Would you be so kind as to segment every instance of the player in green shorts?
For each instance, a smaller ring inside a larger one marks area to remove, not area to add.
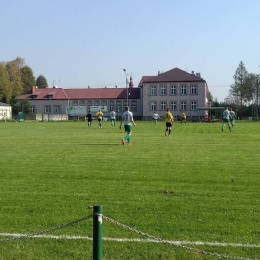
[[[235,112],[231,110],[233,109],[231,107],[229,114],[230,112],[230,120],[232,127],[234,127],[235,117]]]
[[[114,108],[110,113],[111,126],[114,127],[115,127],[116,117],[116,111],[115,113]]]
[[[222,115],[223,122],[221,130],[223,133],[225,125],[227,122],[229,129],[230,133],[232,131],[230,123],[230,114],[228,108],[228,107],[225,108],[227,109],[223,111],[223,117]]]

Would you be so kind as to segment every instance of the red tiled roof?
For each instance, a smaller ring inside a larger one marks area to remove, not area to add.
[[[138,87],[142,87],[143,86],[143,82],[145,82],[150,79],[156,76],[143,76],[140,81]]]
[[[158,76],[154,76],[149,78],[143,79],[144,77],[140,80],[139,87],[143,85],[143,83],[154,83],[173,82],[206,82],[205,80],[194,75],[186,72],[178,68],[174,68],[174,69],[168,71],[164,73],[159,74]]]
[[[31,99],[33,95],[34,95],[38,96],[34,99],[38,100],[47,99],[47,95],[53,95],[52,99],[57,99],[61,100],[63,99],[67,100],[96,99],[126,99],[126,88],[100,88],[90,89],[92,88],[86,89],[60,89],[62,88],[52,89],[45,88],[43,89],[37,89],[37,92],[35,92],[31,94],[24,94],[18,97],[18,99]],[[129,97],[127,98],[132,99],[140,99],[140,88],[128,88]]]

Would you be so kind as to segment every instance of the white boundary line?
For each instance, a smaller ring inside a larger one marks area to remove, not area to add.
[[[225,243],[213,242],[193,241],[175,241],[165,240],[165,241],[178,245],[207,245],[211,246],[232,247],[241,247],[256,248],[260,248],[260,244],[252,244],[232,243]],[[28,236],[29,234],[4,233],[0,233],[0,236],[17,237],[21,237],[25,236],[27,238],[42,238],[59,239],[80,240],[80,239],[85,240],[92,240],[92,237],[80,236],[73,236],[61,235],[57,236],[51,235],[42,235]],[[151,239],[135,239],[119,238],[115,238],[103,237],[102,239],[107,241],[126,242],[134,242],[155,243],[161,243],[161,241],[159,241]]]

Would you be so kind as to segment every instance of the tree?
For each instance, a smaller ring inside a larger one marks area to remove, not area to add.
[[[240,106],[241,105],[251,100],[252,100],[252,83],[249,75],[247,71],[243,62],[241,61],[239,64],[238,69],[237,67],[234,77],[233,75],[234,80],[234,84],[232,84],[229,93],[230,91],[230,95],[236,100],[237,99],[239,99]]]
[[[24,65],[24,59],[18,57],[14,60],[9,62],[4,63],[9,76],[10,85],[11,89],[11,98],[15,98],[23,93],[23,87],[21,75],[21,69]]]
[[[9,77],[8,73],[5,68],[3,64],[0,63],[0,101],[5,103],[9,103],[11,98],[11,91]]]
[[[48,86],[46,78],[44,76],[40,75],[40,77],[39,75],[36,81],[36,84],[38,88],[46,88]]]
[[[21,68],[21,77],[23,88],[23,93],[27,93],[31,90],[32,86],[35,86],[36,82],[35,78],[33,74],[33,72],[31,68],[27,66],[25,66]]]

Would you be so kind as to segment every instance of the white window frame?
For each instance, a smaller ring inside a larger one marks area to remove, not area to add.
[[[172,85],[170,88],[171,93],[170,91],[171,95],[177,95],[177,86],[176,85]]]
[[[198,90],[197,85],[192,84],[190,87],[190,92],[191,90],[190,94],[193,95],[197,95],[197,88]]]
[[[191,101],[191,110],[193,111],[197,110],[197,101]]]
[[[113,111],[114,107],[114,101],[111,101],[110,99],[109,104],[109,111]]]
[[[160,101],[160,111],[166,111],[167,107],[167,102],[165,101]]]
[[[116,101],[116,111],[114,112],[122,112],[122,102],[120,101]]]
[[[177,101],[170,101],[170,110],[173,111],[177,111]]]
[[[36,112],[36,108],[35,105],[32,105],[31,108],[31,112],[34,113]]]
[[[185,101],[181,101],[180,103],[181,107],[181,111],[187,111],[187,102]]]
[[[45,105],[44,108],[44,113],[49,114],[51,113],[51,106],[49,105]]]
[[[131,100],[131,111],[133,112],[137,112],[137,101],[135,100]]]
[[[85,106],[85,100],[80,100],[79,102],[79,106]]]
[[[56,114],[60,114],[61,113],[60,106],[61,105],[54,105],[54,113]]]
[[[78,101],[74,100],[72,102],[72,106],[78,106]]]
[[[100,100],[94,100],[94,106],[99,106],[100,104]]]
[[[181,85],[181,95],[187,95],[187,86],[185,85]]]
[[[167,95],[167,86],[163,85],[164,86],[160,86],[160,95],[163,96]]]
[[[153,96],[157,96],[157,86],[151,86],[150,89],[150,95]]]
[[[157,111],[157,102],[155,101],[151,101],[150,104],[150,111]]]
[[[107,100],[102,100],[101,104],[102,102],[102,106],[107,106]]]

